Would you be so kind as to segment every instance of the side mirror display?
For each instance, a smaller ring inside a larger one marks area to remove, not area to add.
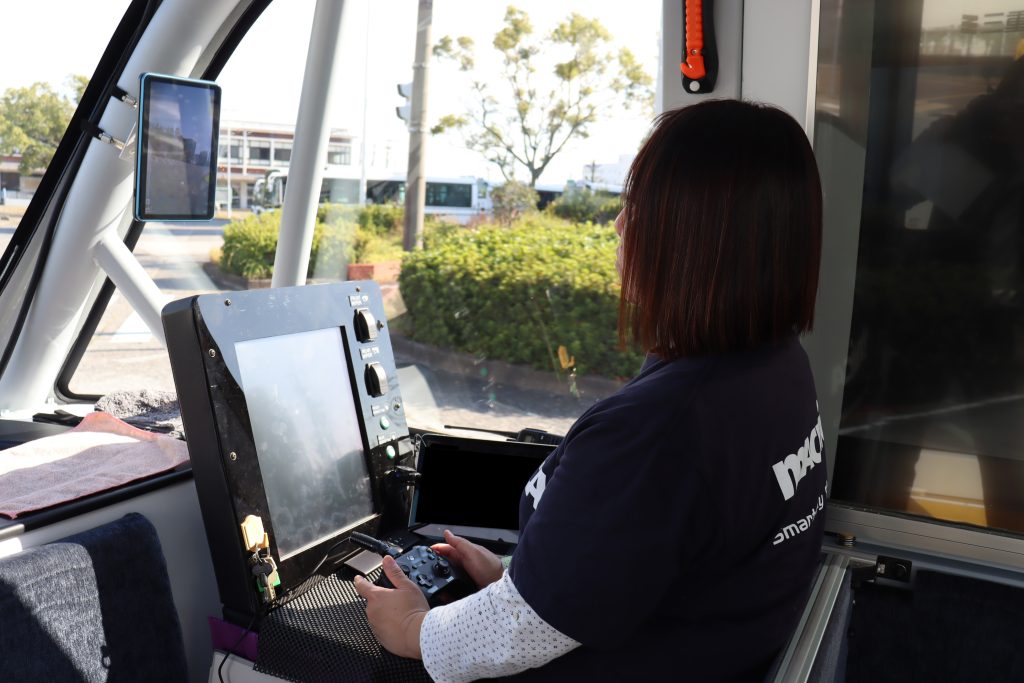
[[[214,218],[221,87],[212,82],[148,73],[141,76],[135,197],[135,218],[144,221],[186,221],[209,220]]]

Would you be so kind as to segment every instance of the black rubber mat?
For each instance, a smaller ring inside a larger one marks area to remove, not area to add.
[[[397,657],[382,648],[370,630],[365,614],[365,602],[356,592],[352,582],[333,576],[323,578],[307,591],[270,613],[261,623],[256,670],[292,681],[311,683],[344,681],[354,683],[415,683],[432,681],[420,661]],[[379,571],[369,575],[372,581]]]
[[[1024,593],[1021,589],[977,579],[919,570],[912,589],[866,584],[855,590],[846,669],[846,683],[913,683],[917,682],[970,683],[977,681],[996,683],[1024,682]]]

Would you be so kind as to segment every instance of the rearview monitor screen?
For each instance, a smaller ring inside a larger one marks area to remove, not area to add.
[[[242,388],[247,406],[277,548],[282,560],[373,515],[373,500],[358,416],[340,327],[235,342]]]
[[[208,220],[214,218],[220,103],[220,88],[215,83],[153,74],[143,74],[141,81],[140,114],[137,156],[135,216],[140,220]]]

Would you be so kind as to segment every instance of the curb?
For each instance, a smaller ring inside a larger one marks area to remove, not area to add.
[[[522,390],[537,391],[552,394],[568,394],[568,384],[566,378],[557,378],[551,373],[515,365],[503,361],[482,359],[467,353],[445,350],[419,343],[391,332],[392,348],[396,354],[401,354],[436,369],[474,379],[486,376],[498,384]],[[575,382],[581,398],[597,398],[607,396],[619,390],[626,382],[592,376],[578,376]]]

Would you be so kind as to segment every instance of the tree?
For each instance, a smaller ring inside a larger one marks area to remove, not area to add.
[[[53,156],[88,81],[84,76],[70,76],[67,85],[73,95],[69,97],[57,92],[50,84],[39,82],[27,87],[7,89],[0,99],[0,154],[21,154],[20,173],[27,174],[46,167]]]
[[[504,26],[494,37],[493,46],[500,53],[503,66],[500,81],[507,89],[507,97],[502,100],[496,97],[490,83],[478,74],[472,81],[475,103],[462,115],[446,114],[431,131],[436,134],[456,130],[461,132],[468,147],[496,165],[506,180],[514,180],[518,168],[525,170],[532,188],[553,159],[573,139],[588,137],[591,126],[613,105],[651,109],[653,103],[652,80],[627,47],[614,51],[609,32],[596,20],[572,13],[549,33],[537,39],[528,15],[523,11],[509,5],[504,18]],[[455,61],[460,71],[473,75],[476,71],[474,44],[470,38],[444,36],[432,50],[436,58]],[[537,73],[546,57],[554,58],[550,79],[540,78]]]
[[[512,179],[502,185],[493,189],[491,194],[494,217],[501,223],[508,225],[515,221],[520,216],[536,209],[539,199],[537,192],[531,187]]]

